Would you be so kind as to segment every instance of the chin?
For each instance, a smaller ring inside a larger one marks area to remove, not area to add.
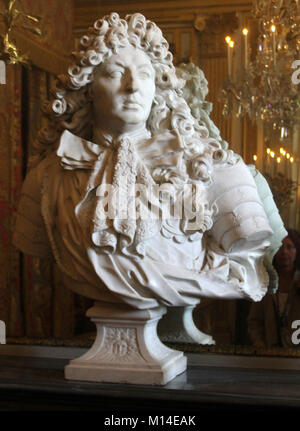
[[[133,111],[128,112],[128,114],[124,115],[119,119],[126,125],[134,126],[136,125],[138,127],[146,123],[147,119],[144,115],[141,115],[135,111],[131,110]]]

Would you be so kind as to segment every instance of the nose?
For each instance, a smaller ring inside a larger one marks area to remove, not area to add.
[[[133,70],[129,69],[126,71],[125,78],[125,88],[127,92],[133,93],[137,91],[139,87],[138,78],[136,74]]]

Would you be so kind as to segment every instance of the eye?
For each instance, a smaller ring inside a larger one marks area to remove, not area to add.
[[[105,74],[106,77],[113,79],[121,78],[123,74],[122,70],[107,70]]]
[[[118,70],[120,71],[114,71],[109,74],[110,77],[113,78],[121,78],[123,74],[122,71]]]
[[[146,70],[141,70],[139,73],[140,78],[145,79],[150,79],[152,75],[150,71]]]

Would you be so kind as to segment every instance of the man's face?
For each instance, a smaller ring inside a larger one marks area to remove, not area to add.
[[[278,269],[287,270],[291,270],[293,267],[295,262],[297,250],[292,240],[288,237],[287,237],[283,239],[281,248],[280,248],[275,256],[276,264],[277,262]]]
[[[96,127],[100,127],[102,130],[115,135],[116,134],[136,130],[145,124],[149,116],[155,92],[155,73],[150,60],[146,54],[141,50],[130,45],[120,49],[118,54],[114,54],[105,61],[97,70],[92,85],[92,94]]]

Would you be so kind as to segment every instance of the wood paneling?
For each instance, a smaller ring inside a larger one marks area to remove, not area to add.
[[[220,89],[222,83],[226,77],[227,69],[227,62],[225,56],[224,58],[204,58],[199,60],[200,64],[199,65],[205,74],[209,87],[209,92],[207,98],[208,101],[213,102],[213,108],[211,116],[210,116],[213,121],[220,130],[222,138],[230,143],[231,135],[231,120],[223,116],[222,111],[223,111],[223,107],[222,103],[218,101]]]
[[[75,22],[74,29],[76,33],[80,33],[93,23],[96,19],[112,12],[118,12],[122,17],[127,14],[139,12],[145,15],[149,19],[159,23],[164,23],[173,22],[193,25],[194,20],[198,14],[202,14],[206,15],[242,11],[246,11],[251,9],[252,2],[248,0],[233,0],[229,1],[223,0],[215,0],[211,1],[207,0],[172,0],[158,1],[160,0],[138,2],[137,0],[104,0],[100,1],[94,0],[75,0]]]

